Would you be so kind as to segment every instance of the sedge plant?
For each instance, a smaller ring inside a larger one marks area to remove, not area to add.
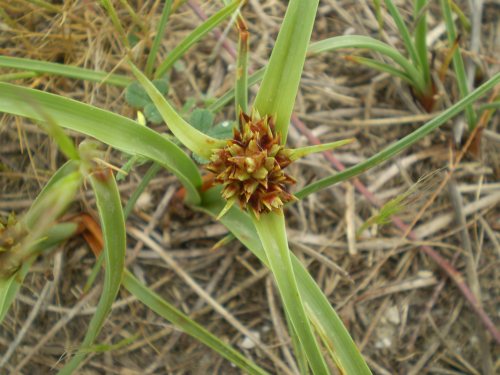
[[[289,125],[307,52],[317,53],[339,48],[376,46],[400,64],[406,76],[419,80],[421,88],[425,90],[425,80],[412,64],[397,51],[367,37],[337,37],[309,45],[319,0],[306,1],[291,0],[267,67],[255,79],[247,74],[249,30],[239,9],[240,1],[231,2],[221,12],[233,7],[224,16],[235,15],[240,37],[235,89],[210,107],[216,111],[227,98],[234,98],[237,124],[231,136],[221,139],[201,131],[185,120],[152,81],[162,76],[184,52],[219,22],[219,17],[209,25],[204,24],[180,47],[178,54],[172,54],[153,70],[155,58],[149,57],[144,72],[129,57],[127,65],[178,142],[123,116],[57,95],[6,83],[0,83],[0,111],[39,122],[66,152],[69,162],[58,170],[40,197],[52,197],[52,188],[70,186],[65,204],[54,212],[50,227],[34,234],[20,257],[17,247],[4,247],[0,268],[13,263],[0,280],[0,304],[3,318],[32,262],[40,252],[40,241],[50,237],[49,230],[59,227],[56,221],[74,196],[82,181],[89,178],[96,197],[104,241],[104,259],[105,281],[96,313],[91,321],[82,346],[59,372],[67,375],[76,370],[88,353],[99,348],[96,341],[121,285],[151,309],[247,372],[253,374],[265,374],[265,370],[193,321],[137,279],[125,267],[125,221],[134,202],[127,204],[123,212],[115,177],[111,170],[98,163],[102,156],[96,143],[86,143],[76,150],[58,127],[78,131],[128,155],[154,162],[141,189],[162,166],[176,176],[185,189],[185,203],[216,218],[272,272],[282,300],[299,367],[303,373],[332,374],[331,363],[342,373],[352,375],[372,373],[334,309],[305,267],[289,249],[286,231],[285,206],[308,195],[360,174],[387,160],[415,143],[469,107],[500,82],[499,73],[427,123],[359,164],[309,185],[297,192],[293,192],[294,177],[288,174],[287,167],[298,159],[311,153],[334,149],[353,140],[346,140],[313,147],[290,149],[286,143]],[[49,70],[57,74],[127,86],[133,78],[69,67],[59,69],[48,63],[0,57],[0,65],[23,67],[27,72],[45,73]],[[259,79],[263,80],[254,102],[248,103],[248,86]],[[207,160],[207,164],[201,169],[184,149]],[[35,203],[23,220],[29,224],[39,211]],[[1,227],[3,240],[15,225],[13,219]],[[166,22],[172,2],[166,2],[162,22]],[[24,237],[31,238],[32,226],[26,224]],[[111,2],[104,2],[111,15],[115,14]],[[75,227],[67,227],[65,234],[71,234]],[[202,173],[208,183],[203,184]],[[55,243],[49,241],[49,250]]]

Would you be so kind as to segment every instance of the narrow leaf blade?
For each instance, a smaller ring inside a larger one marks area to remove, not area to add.
[[[90,177],[91,184],[96,196],[96,202],[99,213],[105,245],[104,251],[105,257],[105,279],[102,293],[95,313],[92,318],[81,346],[85,350],[77,353],[63,369],[59,373],[60,375],[71,374],[79,365],[86,355],[86,349],[92,345],[97,337],[111,309],[112,304],[117,296],[122,280],[125,261],[126,237],[124,217],[121,205],[120,195],[113,175],[109,169],[95,171]]]
[[[167,139],[148,128],[140,125],[129,119],[113,113],[63,97],[27,88],[24,88],[6,83],[0,83],[0,111],[33,119],[39,121],[44,121],[43,117],[32,108],[23,98],[28,96],[38,103],[60,126],[91,136],[111,146],[131,155],[140,155],[155,161],[174,173],[185,187],[188,193],[187,199],[192,203],[197,203],[200,199],[197,188],[201,186],[201,177],[195,163],[176,145]]]
[[[314,316],[314,321],[320,322],[321,326],[336,349],[334,361],[338,364],[340,363],[346,374],[367,375],[371,373],[359,351],[342,322],[321,290],[302,264],[292,253],[291,258],[294,273],[296,277],[300,293],[308,313]],[[233,207],[221,219],[222,224],[228,228],[235,236],[244,245],[267,266],[268,260],[250,216],[239,208]],[[202,193],[203,204],[197,208],[215,218],[224,206],[225,202],[221,197],[219,188],[214,188]]]
[[[212,153],[212,149],[222,147],[226,142],[208,136],[194,128],[181,117],[147,77],[130,62],[134,74],[146,91],[170,129],[177,139],[189,149],[199,155],[209,158]]]
[[[253,218],[253,223],[256,229],[267,257],[268,265],[274,276],[286,311],[298,336],[314,374],[328,374],[329,370],[323,357],[318,343],[315,338],[311,325],[306,315],[303,301],[299,292],[295,275],[290,256],[286,234],[284,215],[282,211],[278,213],[261,214],[259,219]]]
[[[267,373],[250,360],[243,356],[229,345],[225,343],[188,317],[158,295],[146,286],[141,283],[128,271],[126,271],[123,283],[124,287],[139,300],[159,315],[169,321],[177,327],[209,347],[236,365],[249,374],[262,375]]]
[[[435,130],[469,106],[500,82],[500,73],[497,73],[485,83],[453,105],[419,128],[398,141],[390,145],[378,153],[372,156],[366,160],[337,174],[322,179],[307,186],[295,194],[300,200],[308,195],[341,182],[358,175],[382,163],[407,148]]]
[[[271,115],[276,117],[276,129],[282,138],[282,142],[286,141],[289,123],[299,86],[308,46],[312,31],[319,0],[291,0],[288,5],[284,20],[281,28],[260,88],[253,107],[262,115]]]

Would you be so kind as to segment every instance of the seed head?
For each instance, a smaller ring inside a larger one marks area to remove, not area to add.
[[[294,184],[295,180],[283,171],[291,162],[289,155],[289,150],[284,148],[280,141],[280,136],[276,133],[273,118],[269,116],[261,117],[254,112],[251,117],[242,112],[239,118],[239,129],[234,128],[233,139],[228,140],[224,149],[215,149],[206,168],[215,174],[215,182],[224,186],[222,194],[225,199],[231,202],[238,201],[242,209],[251,209],[258,218],[259,213],[276,211],[282,208],[285,203],[295,200],[294,196],[288,192],[289,185]]]

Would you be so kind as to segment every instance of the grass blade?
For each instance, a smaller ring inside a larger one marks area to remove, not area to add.
[[[186,51],[233,13],[241,6],[242,0],[236,0],[216,13],[208,19],[201,25],[195,29],[192,33],[181,42],[169,53],[167,58],[160,64],[155,73],[154,78],[161,78],[174,64],[174,63],[184,55]]]
[[[431,82],[430,67],[428,57],[428,53],[426,41],[427,41],[427,0],[416,0],[415,3],[414,17],[416,21],[416,25],[414,33],[415,47],[419,61],[419,65],[426,84],[427,88],[431,88]]]
[[[389,146],[366,160],[335,175],[322,179],[307,186],[295,194],[300,200],[308,195],[358,175],[371,168],[382,163],[410,146],[441,126],[473,103],[500,82],[500,74],[499,72],[482,85],[465,97],[410,134]]]
[[[170,322],[183,331],[214,350],[222,356],[239,367],[247,373],[258,375],[268,374],[264,370],[235,350],[229,345],[225,343],[167,302],[154,292],[137,280],[129,271],[125,271],[123,284],[126,289],[149,308]]]
[[[131,155],[140,155],[155,161],[176,175],[186,188],[188,201],[195,204],[201,200],[197,188],[201,186],[201,177],[196,165],[177,145],[150,129],[122,116],[60,96],[17,86],[6,83],[0,83],[0,111],[33,119],[39,121],[44,121],[43,117],[28,104],[24,98],[28,97],[39,104],[60,126],[91,136],[111,146]]]
[[[458,46],[453,54],[453,65],[455,72],[460,95],[463,99],[469,92],[465,68],[461,53],[460,46]],[[451,47],[456,43],[457,35],[453,19],[449,0],[441,0],[441,7],[445,21],[449,43]],[[465,112],[469,130],[470,132],[476,125],[476,116],[471,104],[465,107]]]
[[[111,1],[109,0],[101,0],[101,2],[103,6],[106,10],[111,21],[116,30],[120,36],[123,44],[128,50],[130,47],[129,41],[128,41],[126,33],[121,24],[120,20],[116,11]]]
[[[4,74],[0,74],[0,82],[5,82],[19,80],[37,77],[39,74],[35,72],[25,71],[27,72],[17,72]]]
[[[127,87],[132,81],[132,79],[126,76],[99,71],[95,71],[88,69],[62,64],[35,60],[24,58],[4,56],[0,56],[0,67],[31,71],[43,74],[47,74],[89,81],[94,82],[112,84],[121,87]]]
[[[241,15],[238,16],[237,23],[239,32],[238,53],[236,68],[235,98],[235,113],[237,118],[239,116],[240,110],[247,114],[248,110],[248,66],[249,34],[247,26],[245,21]]]
[[[254,108],[262,115],[275,115],[277,133],[281,135],[283,144],[286,142],[290,118],[293,110],[303,68],[315,18],[319,0],[291,0],[288,5],[286,13],[272,53],[260,88],[254,103]]]
[[[400,70],[389,65],[370,58],[367,58],[359,56],[347,56],[346,59],[347,59],[360,64],[379,71],[382,72],[388,73],[393,76],[397,77],[411,85],[413,85],[413,83],[406,73]]]
[[[295,354],[296,360],[298,367],[300,375],[309,375],[310,371],[309,367],[303,346],[299,339],[299,337],[294,327],[293,326],[288,313],[285,310],[285,316],[287,324],[288,330],[291,340],[293,349]]]
[[[136,189],[132,193],[124,208],[124,216],[126,220],[132,211],[135,204],[151,180],[154,178],[161,168],[160,164],[154,163],[148,170],[142,178]]]
[[[145,71],[145,75],[149,77],[152,73],[154,65],[157,55],[161,41],[163,37],[168,19],[170,15],[173,0],[166,0],[163,6],[162,12],[159,24],[157,28],[156,34],[154,39],[146,62]]]
[[[119,192],[113,175],[110,169],[97,170],[90,175],[90,181],[96,197],[96,202],[99,213],[105,245],[104,249],[105,259],[105,277],[103,289],[96,311],[92,318],[81,346],[84,352],[77,352],[75,356],[60,370],[59,375],[72,374],[86,356],[85,350],[93,344],[97,337],[111,309],[112,304],[117,296],[122,280],[125,261],[126,238],[125,225]]]
[[[420,60],[416,49],[414,45],[409,31],[398,9],[394,4],[392,0],[385,0],[386,6],[394,21],[403,41],[403,42],[411,60],[416,67],[420,67]]]
[[[318,286],[299,260],[291,253],[290,255],[294,273],[296,278],[300,294],[305,304],[307,313],[314,316],[313,320],[319,323],[336,350],[334,352],[334,361],[346,374],[367,375],[371,373],[344,325]],[[233,207],[220,220],[253,254],[259,258],[261,262],[268,266],[268,260],[257,233],[249,215],[238,208]],[[202,193],[203,205],[196,207],[215,218],[225,205],[220,195],[220,188],[214,188]]]
[[[329,371],[313,332],[312,328],[307,317],[303,302],[299,292],[291,261],[286,234],[284,215],[282,211],[277,213],[262,214],[259,219],[255,218],[252,220],[260,239],[268,261],[268,265],[274,275],[285,309],[289,315],[292,324],[297,334],[308,359],[309,364],[314,374],[328,374]]]
[[[403,69],[411,80],[416,88],[422,92],[425,92],[425,84],[419,71],[412,62],[411,62],[398,51],[394,48],[387,44],[371,37],[356,35],[350,36],[339,36],[330,38],[311,44],[309,49],[309,53],[313,54],[340,49],[355,48],[362,48],[377,52],[391,59]]]

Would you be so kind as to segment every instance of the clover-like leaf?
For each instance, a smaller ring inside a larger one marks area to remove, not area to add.
[[[147,120],[156,125],[161,124],[163,121],[161,115],[154,104],[153,103],[149,103],[144,106],[144,114],[147,119]]]
[[[205,109],[195,109],[192,113],[190,117],[189,123],[194,127],[205,134],[207,134],[212,126],[214,121],[214,115],[209,111]]]
[[[140,109],[145,108],[148,104],[152,104],[152,102],[145,90],[139,82],[135,81],[127,86],[125,94],[125,99],[128,104],[136,109]],[[154,85],[162,95],[166,95],[168,91],[168,83],[166,79],[158,79],[152,81]]]

